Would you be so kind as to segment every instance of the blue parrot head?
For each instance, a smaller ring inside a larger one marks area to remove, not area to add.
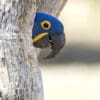
[[[34,25],[32,31],[32,35],[33,45],[38,48],[45,48],[49,46],[50,44],[51,46],[52,52],[45,58],[51,58],[58,54],[59,52],[63,47],[65,43],[65,37],[63,24],[56,18],[48,14],[41,12],[36,12],[35,20],[34,21]]]

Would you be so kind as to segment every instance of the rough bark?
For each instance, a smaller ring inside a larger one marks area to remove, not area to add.
[[[61,10],[65,1],[59,0],[42,0],[37,0],[37,6],[35,0],[0,0],[0,100],[43,100],[43,91],[41,75],[40,69],[39,67],[37,58],[38,54],[38,49],[37,49],[32,46],[31,33],[32,28],[33,24],[34,16],[35,16],[36,8],[38,5],[38,10],[40,9],[44,11],[46,9],[45,7],[49,8],[46,11],[47,12],[52,13],[56,15],[58,15],[58,14]],[[53,2],[53,6],[52,4]]]
[[[42,88],[42,84],[41,75],[36,57],[37,56],[35,48],[33,48],[32,43],[31,37],[31,33],[33,22],[34,17],[36,9],[36,1],[34,0],[1,0],[0,3],[0,99],[7,100],[42,100],[43,96]]]
[[[46,12],[51,14],[55,16],[59,16],[60,13],[67,1],[68,0],[36,0],[37,4],[37,10],[40,11]]]

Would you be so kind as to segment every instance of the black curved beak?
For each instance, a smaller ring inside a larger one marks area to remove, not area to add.
[[[38,41],[33,42],[33,45],[38,48],[45,48],[49,46],[51,43],[51,48],[52,50],[50,54],[46,57],[43,59],[49,59],[55,57],[60,51],[64,46],[65,42],[65,35],[66,34],[62,33],[59,35],[51,35],[47,34],[39,39],[37,39]],[[33,40],[34,40],[34,39],[33,38]]]
[[[45,58],[47,59],[55,57],[60,51],[64,46],[65,44],[65,34],[63,33],[59,34],[61,35],[57,35],[53,36],[55,35],[50,35],[49,37],[49,41],[51,45],[52,52],[46,57]]]

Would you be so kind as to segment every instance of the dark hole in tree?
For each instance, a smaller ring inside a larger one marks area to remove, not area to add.
[[[2,92],[0,90],[0,99],[2,96]]]

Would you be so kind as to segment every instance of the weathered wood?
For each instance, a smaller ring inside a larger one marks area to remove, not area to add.
[[[40,11],[46,12],[56,16],[58,16],[63,8],[67,1],[68,0],[36,0],[37,4],[37,10]]]
[[[38,11],[43,11],[51,13],[55,15],[58,15],[62,8],[66,0],[37,0],[37,3],[36,0],[0,0],[0,100],[43,100],[43,91],[41,74],[37,59],[38,53],[38,49],[34,48],[32,45],[31,34],[33,23],[34,18],[36,10],[36,7],[38,7]]]
[[[33,47],[32,45],[31,34],[30,34],[32,29],[34,17],[36,9],[36,1],[34,0],[1,0],[0,3],[0,100],[2,99],[5,100],[41,100],[43,99],[42,84],[41,75],[38,63],[36,57],[36,51]]]

